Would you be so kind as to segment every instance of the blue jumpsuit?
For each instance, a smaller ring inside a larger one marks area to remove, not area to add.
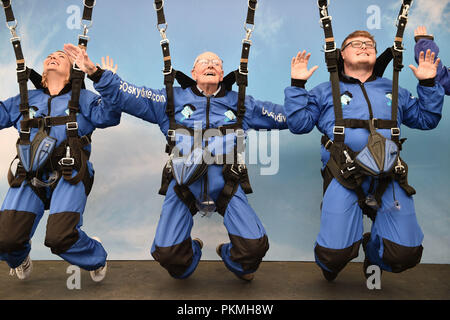
[[[81,229],[87,197],[83,181],[73,185],[61,177],[53,190],[46,188],[47,200],[50,200],[49,213],[46,230],[45,245],[51,248],[51,251],[70,263],[90,271],[105,265],[107,253],[101,244],[87,236]],[[24,261],[31,249],[30,241],[43,214],[45,209],[43,201],[32,189],[26,179],[19,187],[9,189],[0,211],[0,260],[5,260],[11,268],[16,268]],[[120,122],[120,114],[105,108],[99,96],[87,90],[81,90],[79,108],[77,116],[78,128],[79,137],[92,133],[96,128],[103,128],[116,125]],[[30,118],[36,118],[50,116],[66,116],[68,112],[68,102],[71,98],[71,88],[69,84],[57,95],[51,96],[46,89],[29,91]],[[0,103],[0,129],[14,126],[19,130],[22,116],[19,110],[20,96],[15,96]],[[57,140],[57,146],[67,138],[65,125],[57,125],[50,128],[49,135]],[[92,164],[88,162],[89,175],[93,178],[94,174]],[[30,142],[39,129],[31,128]],[[90,151],[90,144],[85,147]],[[74,169],[72,177],[77,173]]]
[[[371,237],[366,247],[366,256],[371,264],[375,264],[388,271],[399,272],[418,263],[421,256],[423,235],[416,218],[413,199],[396,182],[390,183],[382,198],[382,205],[372,226]],[[363,216],[355,191],[345,188],[334,177],[323,195],[320,230],[314,247],[316,263],[324,270],[336,274],[343,269],[348,262],[357,256],[363,233]],[[285,107],[289,130],[296,134],[309,133],[316,125],[319,131],[334,140],[333,129],[335,118],[332,97],[331,82],[324,82],[308,92],[304,88],[292,86],[285,89]],[[369,119],[369,109],[362,90],[365,90],[371,103],[374,118],[390,120],[391,116],[391,103],[392,81],[373,76],[363,84],[358,80],[344,76],[340,83],[343,119]],[[431,87],[417,85],[418,98],[413,97],[407,90],[399,88],[398,118],[398,127],[403,124],[411,128],[426,130],[435,128],[440,122],[444,91],[439,83]],[[362,150],[368,142],[369,131],[363,128],[345,128],[345,144],[356,152]],[[324,171],[331,154],[322,145],[321,156]],[[369,188],[371,178],[367,177],[362,186],[366,195]],[[389,129],[377,129],[379,133],[390,139],[391,133]],[[395,200],[399,201],[401,207],[395,206]]]
[[[445,90],[445,95],[450,95],[450,72],[449,68],[443,65],[441,60],[439,64],[435,80],[441,84]],[[425,52],[429,49],[436,54],[435,58],[438,58],[439,48],[433,40],[429,39],[419,39],[415,46],[415,59],[417,63],[421,51]]]
[[[173,277],[182,279],[191,275],[198,265],[201,255],[201,249],[196,241],[191,240],[191,231],[193,224],[193,217],[189,209],[180,199],[174,191],[175,179],[173,179],[168,187],[156,233],[151,249],[151,254]],[[229,234],[231,242],[222,246],[221,256],[227,268],[236,274],[241,275],[254,272],[268,249],[268,241],[264,227],[254,211],[250,206],[243,190],[240,185],[229,203],[224,216],[224,224]],[[223,88],[214,96],[207,97],[200,93],[196,86],[184,89],[174,86],[175,123],[191,128],[215,128],[236,122],[237,93]],[[169,127],[169,119],[165,112],[167,98],[165,90],[158,90],[135,86],[124,81],[106,70],[94,87],[102,96],[103,102],[121,106],[121,110],[149,122],[159,125],[162,132],[166,137]],[[287,129],[286,120],[282,106],[267,102],[260,102],[247,95],[245,103],[246,111],[242,129]],[[222,172],[223,165],[210,164],[207,171],[209,195],[215,202],[225,184]],[[213,155],[227,154],[235,144],[235,134],[228,134],[221,137],[215,136],[210,138],[208,146]],[[176,147],[186,152],[190,151],[193,137],[176,132]],[[202,178],[189,185],[189,189],[197,199],[201,197],[203,180]],[[205,141],[201,142],[205,147]]]

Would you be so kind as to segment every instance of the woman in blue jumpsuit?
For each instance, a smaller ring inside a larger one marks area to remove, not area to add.
[[[71,264],[90,271],[96,282],[104,277],[107,254],[100,242],[89,237],[81,230],[83,214],[94,175],[92,164],[87,160],[86,178],[76,184],[72,184],[61,177],[50,187],[32,188],[29,178],[25,179],[19,186],[10,188],[3,202],[0,213],[0,260],[6,261],[20,279],[26,278],[31,270],[31,262],[29,255],[33,235],[45,209],[49,209],[45,240],[45,245],[51,248],[52,253],[56,254]],[[44,60],[43,89],[29,91],[30,119],[42,119],[48,117],[68,116],[68,103],[71,98],[71,84],[69,80],[71,64],[67,55],[62,51],[55,51]],[[84,138],[83,152],[89,153],[91,149],[89,137],[96,128],[103,128],[116,125],[120,122],[120,113],[106,109],[99,96],[87,90],[81,90],[79,101],[79,112],[76,117],[78,136]],[[0,129],[14,126],[20,132],[22,116],[19,110],[20,96],[15,96],[0,103]],[[50,136],[57,140],[56,149],[67,140],[66,125],[53,125],[45,128]],[[35,136],[39,128],[30,128],[30,142]],[[50,157],[51,166],[60,170],[57,160]],[[45,169],[42,175],[48,177],[52,172]],[[73,177],[77,176],[77,171],[73,170]],[[38,196],[37,188],[41,191]]]
[[[185,89],[174,87],[175,120],[178,125],[194,129],[216,129],[224,125],[236,123],[237,101],[237,92],[228,91],[220,83],[223,79],[222,60],[212,52],[205,52],[198,57],[194,64],[192,75],[197,84]],[[198,265],[201,255],[202,242],[191,238],[191,230],[193,226],[193,213],[180,198],[175,190],[176,182],[174,178],[168,187],[151,252],[152,256],[175,278],[182,279],[191,275]],[[241,185],[239,184],[224,213],[224,224],[229,234],[230,243],[220,245],[217,250],[228,269],[242,279],[250,281],[269,247],[267,236],[263,225],[249,204]],[[158,124],[163,134],[167,137],[169,128],[169,119],[166,113],[167,96],[165,89],[159,90],[136,86],[125,81],[108,71],[96,70],[91,62],[86,64],[92,68],[87,67],[86,72],[93,75],[95,88],[102,96],[103,102],[122,107],[120,110],[152,123]],[[246,111],[243,122],[243,130],[256,129],[287,129],[283,107],[269,102],[258,101],[247,95],[245,102]],[[207,170],[208,194],[215,202],[224,188],[223,165],[211,164]],[[235,147],[235,133],[208,138],[208,145],[213,155],[225,154]],[[176,131],[176,147],[184,153],[190,152],[193,142],[192,137]],[[196,199],[201,199],[205,185],[204,179],[200,178],[190,185],[189,189]],[[76,47],[68,44],[64,49],[70,54],[72,49],[74,59],[78,56],[77,64],[83,67],[82,55]],[[206,139],[201,140],[204,147]]]
[[[368,263],[378,265],[381,269],[394,272],[400,272],[417,264],[421,259],[423,234],[417,222],[413,199],[394,180],[388,186],[382,197],[382,203],[378,211],[369,236],[365,237],[363,245]],[[369,119],[369,99],[374,119],[391,119],[392,81],[372,75],[376,57],[375,41],[369,32],[354,32],[344,40],[341,51],[344,62],[344,73],[340,77],[340,87],[343,119]],[[314,248],[316,262],[321,268],[327,280],[332,281],[348,262],[357,256],[363,237],[363,216],[355,191],[346,188],[333,177],[323,196],[320,230]],[[304,134],[309,132],[315,127],[333,141],[335,120],[331,86],[330,82],[323,83],[308,92],[303,86],[315,69],[307,70],[309,56],[299,52],[292,62],[292,86],[285,88],[285,107],[290,131],[296,134]],[[430,130],[437,126],[441,117],[444,92],[440,84],[434,82],[438,60],[434,64],[432,60],[434,55],[429,53],[419,61],[419,67],[413,71],[420,82],[417,87],[418,99],[405,89],[399,88],[397,127],[403,124],[411,128]],[[345,144],[356,152],[362,150],[368,142],[369,130],[362,128],[345,128]],[[321,155],[324,170],[331,156],[322,144]],[[362,185],[363,190],[367,196],[371,181],[367,176]],[[377,129],[379,133],[390,139],[390,129]]]

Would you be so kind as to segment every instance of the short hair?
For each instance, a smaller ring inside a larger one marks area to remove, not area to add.
[[[376,42],[373,35],[367,31],[363,30],[356,30],[348,35],[344,40],[341,45],[341,50],[342,50],[347,40],[358,37],[363,37],[371,39],[374,43],[375,44],[376,44]],[[375,50],[376,50],[376,46],[375,45]]]

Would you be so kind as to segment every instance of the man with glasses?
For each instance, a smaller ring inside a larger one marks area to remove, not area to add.
[[[207,166],[206,172],[184,189],[180,189],[176,177],[170,181],[167,191],[151,252],[152,256],[175,278],[182,279],[189,277],[195,270],[200,260],[203,243],[200,239],[191,239],[191,230],[193,226],[193,215],[198,211],[207,210],[214,211],[210,206],[218,205],[217,201],[225,187],[230,189],[225,174],[225,161],[220,164],[216,162]],[[192,77],[196,84],[184,89],[179,87],[174,87],[175,121],[178,129],[200,129],[200,136],[203,130],[202,146],[215,152],[214,156],[226,155],[236,144],[238,137],[232,134],[216,135],[207,139],[208,129],[217,131],[224,126],[235,124],[237,120],[237,106],[238,94],[233,91],[228,91],[223,83],[224,75],[221,58],[211,52],[204,52],[197,57],[191,72]],[[216,250],[229,270],[241,279],[251,281],[261,261],[269,247],[267,235],[261,222],[249,204],[245,194],[243,182],[241,181],[232,188],[232,196],[223,214],[224,223],[229,235],[230,243],[220,244]],[[95,89],[102,94],[102,101],[139,118],[159,125],[161,130],[167,137],[169,129],[169,118],[166,113],[167,91],[137,87],[122,80],[111,72],[97,69],[84,51],[72,45],[66,45],[65,50],[90,77],[94,82]],[[245,96],[245,113],[242,126],[244,132],[250,129],[287,129],[283,106],[254,99],[250,96]],[[194,139],[188,134],[183,135],[181,130],[177,130],[175,136],[177,149],[184,155],[191,153]],[[181,199],[184,193],[192,195],[195,207],[189,206]],[[201,206],[206,202],[210,207],[205,209]],[[171,159],[173,168],[175,159]]]
[[[314,250],[316,261],[328,281],[334,280],[347,263],[357,256],[362,242],[365,253],[364,273],[368,266],[374,264],[387,271],[399,272],[417,265],[421,259],[423,234],[418,224],[411,194],[415,192],[412,188],[405,192],[403,184],[392,177],[381,196],[381,204],[368,201],[381,180],[372,176],[362,176],[361,188],[364,193],[366,205],[373,205],[376,213],[371,232],[363,235],[363,213],[356,190],[342,185],[348,171],[331,168],[333,155],[338,154],[342,163],[350,170],[356,168],[351,164],[357,159],[347,156],[350,150],[356,154],[367,147],[370,142],[369,135],[379,133],[389,139],[392,131],[386,128],[369,131],[370,125],[368,119],[379,119],[370,123],[381,123],[380,119],[386,122],[391,120],[392,88],[392,81],[375,75],[374,70],[376,59],[376,44],[372,35],[365,31],[355,31],[345,38],[341,46],[341,56],[343,60],[343,68],[339,81],[342,116],[343,120],[351,120],[355,125],[341,127],[341,132],[336,128],[331,82],[324,82],[308,92],[304,85],[318,66],[308,69],[309,54],[302,52],[292,59],[291,70],[292,85],[285,89],[285,108],[289,130],[296,134],[309,133],[315,126],[325,135],[322,141],[321,156],[323,165],[324,191],[321,209],[321,224]],[[434,82],[439,59],[434,62],[434,54],[428,50],[425,55],[420,57],[418,67],[410,66],[419,83],[417,87],[418,98],[414,97],[407,90],[399,88],[397,121],[394,120],[394,126],[399,127],[403,124],[411,128],[426,130],[435,128],[440,122],[444,91],[440,84]],[[337,134],[344,134],[344,141],[339,146],[335,143]]]

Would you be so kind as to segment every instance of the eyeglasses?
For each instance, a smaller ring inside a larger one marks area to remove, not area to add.
[[[213,66],[217,67],[221,67],[222,63],[222,60],[218,59],[199,59],[194,63],[194,67],[196,64],[200,64],[202,66],[207,66],[211,63]]]
[[[355,41],[351,41],[344,46],[341,51],[342,51],[350,45],[354,48],[362,48],[362,47],[364,44],[367,49],[374,49],[376,48],[376,44],[372,41],[371,40],[367,41],[353,40]]]

